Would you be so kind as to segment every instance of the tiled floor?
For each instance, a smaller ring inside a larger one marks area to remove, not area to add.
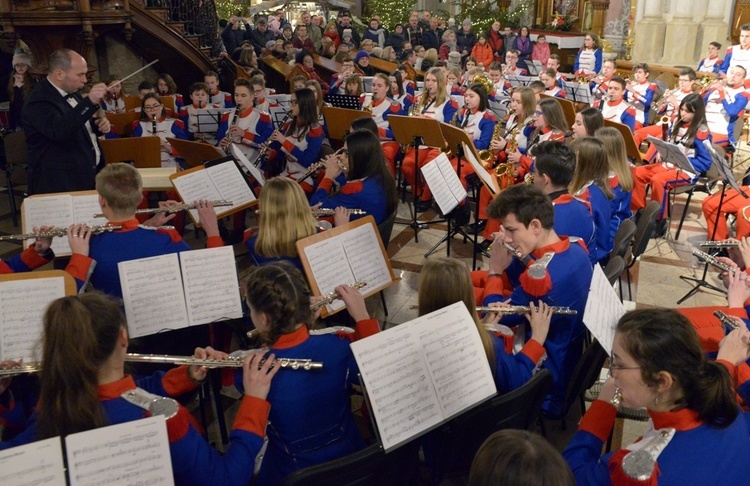
[[[680,276],[701,276],[703,269],[691,254],[691,248],[699,242],[707,239],[700,203],[705,195],[698,192],[691,202],[679,242],[672,238],[678,224],[672,224],[668,237],[650,241],[647,249],[631,271],[633,294],[627,307],[677,307],[676,301],[691,289],[691,285],[681,280]],[[387,327],[405,322],[417,317],[417,311],[410,307],[416,304],[419,272],[427,253],[446,233],[447,227],[445,223],[437,223],[419,231],[419,243],[415,242],[413,229],[405,225],[396,224],[388,251],[393,269],[399,281],[385,291],[388,313],[386,317],[378,297],[368,298],[368,305],[373,315],[385,322]],[[557,422],[547,424],[548,437],[559,448],[564,448],[574,431],[580,415],[574,411],[569,415],[565,429]],[[702,290],[681,305],[686,306],[720,305],[725,302],[723,295],[715,292]],[[0,235],[21,233],[21,229],[13,227],[9,212],[8,196],[0,193]],[[461,259],[471,268],[472,254],[471,245],[456,237],[451,242],[451,257]],[[623,443],[630,443],[641,433],[643,423],[626,423]],[[737,155],[736,174],[740,174],[750,158],[750,150],[744,143]],[[0,241],[0,257],[5,258],[21,249],[21,243]],[[408,204],[401,204],[399,208],[399,220],[408,222],[411,218]],[[685,196],[680,196],[673,207],[676,220],[684,208]],[[419,216],[420,221],[430,221],[438,216],[433,209]],[[191,232],[185,239],[195,247],[202,246],[202,242],[196,242]],[[442,244],[433,255],[446,256],[446,245]],[[478,268],[487,268],[486,259],[478,256]],[[709,271],[708,280],[716,284],[715,271]],[[242,251],[241,244],[234,248],[238,254]]]

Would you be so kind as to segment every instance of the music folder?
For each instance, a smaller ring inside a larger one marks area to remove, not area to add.
[[[138,169],[151,168],[157,168],[161,167],[161,139],[157,136],[146,136],[142,137],[111,139],[106,139],[100,140],[100,144],[105,160],[105,164],[120,163],[129,163]]]

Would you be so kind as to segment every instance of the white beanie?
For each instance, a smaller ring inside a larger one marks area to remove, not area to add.
[[[14,66],[20,64],[25,64],[29,66],[30,67],[32,67],[32,63],[29,55],[24,52],[20,52],[13,55],[12,62],[12,66]]]

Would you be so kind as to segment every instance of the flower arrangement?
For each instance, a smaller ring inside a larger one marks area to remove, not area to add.
[[[552,20],[550,22],[546,27],[546,30],[553,31],[569,31],[573,29],[574,24],[578,19],[578,17],[571,15],[565,16],[559,13],[555,13]]]

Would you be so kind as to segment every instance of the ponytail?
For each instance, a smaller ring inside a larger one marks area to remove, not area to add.
[[[733,383],[728,371],[724,366],[714,361],[704,360],[698,371],[696,379],[692,382],[681,384],[685,392],[685,401],[688,408],[698,412],[698,418],[704,421],[714,428],[725,428],[733,422],[739,413],[736,398],[733,392]]]
[[[41,388],[39,404],[38,439],[67,435],[107,425],[108,421],[98,399],[98,378],[100,368],[113,353],[121,331],[125,326],[125,319],[116,300],[101,293],[94,292],[78,296],[64,297],[51,303],[44,315],[43,323]]]

